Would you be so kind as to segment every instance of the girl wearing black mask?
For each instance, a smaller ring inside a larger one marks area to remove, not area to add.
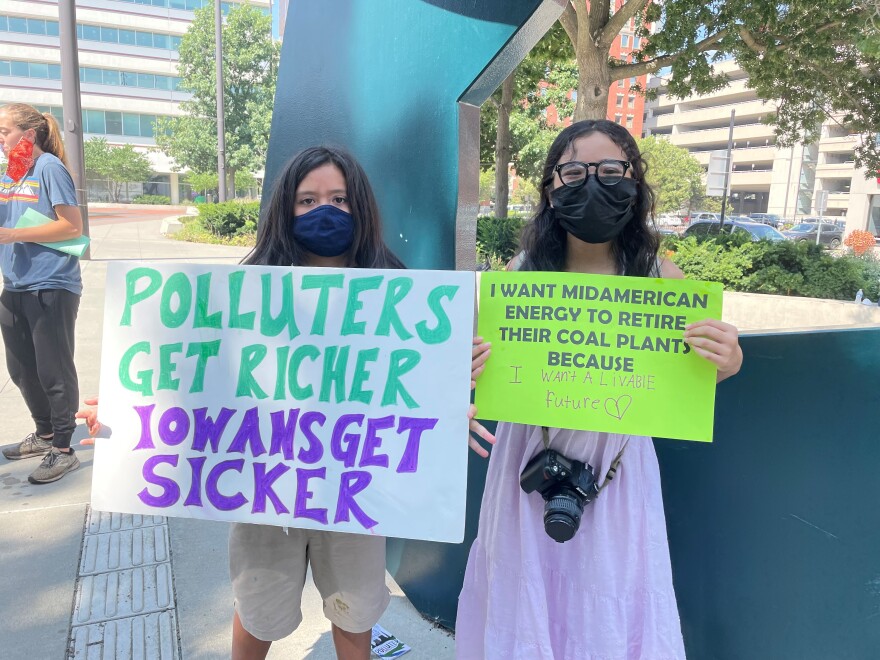
[[[229,541],[230,572],[235,598],[232,659],[264,659],[272,642],[291,634],[302,620],[300,603],[308,565],[324,603],[324,612],[332,624],[333,640],[339,659],[369,659],[371,630],[391,599],[385,583],[385,538],[373,536],[249,524],[233,524]],[[349,154],[335,148],[313,147],[301,152],[286,165],[278,180],[260,228],[255,248],[242,263],[275,266],[398,268],[405,267],[382,240],[380,216],[374,195],[363,169]]]
[[[456,646],[459,659],[561,659],[668,660],[685,658],[672,580],[658,465],[651,438],[546,428],[548,447],[570,459],[592,465],[600,482],[618,457],[621,465],[616,477],[585,510],[577,533],[565,543],[557,543],[544,532],[544,501],[538,493],[524,493],[518,479],[529,461],[545,448],[545,428],[501,422],[489,465],[477,539],[472,546],[457,615]],[[544,170],[541,200],[535,216],[524,232],[523,251],[510,266],[514,269],[673,278],[684,277],[673,263],[658,259],[658,238],[650,227],[654,196],[644,178],[645,166],[633,137],[615,122],[580,121],[562,131],[551,146]],[[696,353],[717,365],[718,381],[738,373],[742,360],[736,328],[715,319],[689,325],[683,337]],[[489,346],[476,338],[472,376],[477,379],[489,354]],[[487,454],[473,439],[471,444],[482,456]]]

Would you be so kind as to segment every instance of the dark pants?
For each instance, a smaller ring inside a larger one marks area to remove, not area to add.
[[[79,296],[63,289],[51,289],[31,292],[13,292],[4,290],[0,295],[0,328],[5,346],[7,368],[11,379],[20,390],[36,425],[36,434],[45,436],[54,433],[53,445],[58,448],[68,448],[75,428],[75,414],[78,408],[79,398],[78,382],[74,359],[75,324],[80,300]]]

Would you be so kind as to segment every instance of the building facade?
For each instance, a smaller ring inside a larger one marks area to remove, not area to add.
[[[189,97],[178,89],[177,64],[180,40],[193,20],[194,10],[211,3],[206,0],[77,0],[77,24],[84,139],[103,137],[112,145],[130,144],[147,153],[155,173],[151,181],[130,185],[127,198],[140,193],[167,195],[176,204],[186,192],[170,158],[155,149],[154,124],[158,117],[180,115],[179,103]],[[60,56],[57,0],[3,0],[0,6],[0,105],[11,102],[29,103],[62,119]],[[90,201],[106,201],[106,187],[99,182],[90,182]],[[270,0],[250,0],[251,4],[269,12]],[[231,3],[223,2],[223,9],[228,11]]]
[[[854,167],[854,150],[860,138],[849,131],[838,118],[829,119],[821,126],[811,143],[777,149],[773,128],[761,120],[777,111],[775,102],[760,100],[754,91],[748,87],[746,74],[731,61],[716,65],[716,69],[727,74],[732,81],[728,87],[710,94],[677,99],[665,94],[662,79],[654,78],[649,85],[659,88],[658,99],[647,102],[644,129],[646,135],[665,136],[674,144],[687,149],[706,169],[712,150],[727,150],[731,112],[734,120],[732,162],[729,203],[732,214],[748,214],[754,212],[774,213],[792,220],[817,214],[818,191],[827,191],[827,204],[824,215],[846,218],[847,232],[857,229],[867,229],[880,236],[880,186],[876,177]]]

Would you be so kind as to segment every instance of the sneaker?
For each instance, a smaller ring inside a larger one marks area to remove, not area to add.
[[[16,460],[38,456],[42,456],[50,452],[53,446],[51,439],[44,439],[39,437],[34,433],[30,433],[24,440],[17,444],[3,449],[1,453],[9,460]]]
[[[62,452],[57,449],[53,448],[44,458],[41,463],[28,478],[29,482],[33,484],[40,484],[53,482],[59,480],[67,473],[77,469],[81,465],[72,448],[69,453]]]

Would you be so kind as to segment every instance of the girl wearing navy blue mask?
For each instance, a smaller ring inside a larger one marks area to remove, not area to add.
[[[369,659],[371,630],[391,600],[385,582],[385,541],[383,537],[249,524],[233,524],[229,542],[230,572],[235,598],[232,659],[265,658],[272,642],[293,633],[302,620],[300,603],[308,565],[310,569],[324,604],[324,613],[332,623],[333,642],[340,660]],[[242,263],[275,266],[398,268],[405,267],[383,241],[378,207],[364,171],[350,155],[336,148],[314,147],[301,152],[288,163],[279,178],[259,230],[256,246]]]

